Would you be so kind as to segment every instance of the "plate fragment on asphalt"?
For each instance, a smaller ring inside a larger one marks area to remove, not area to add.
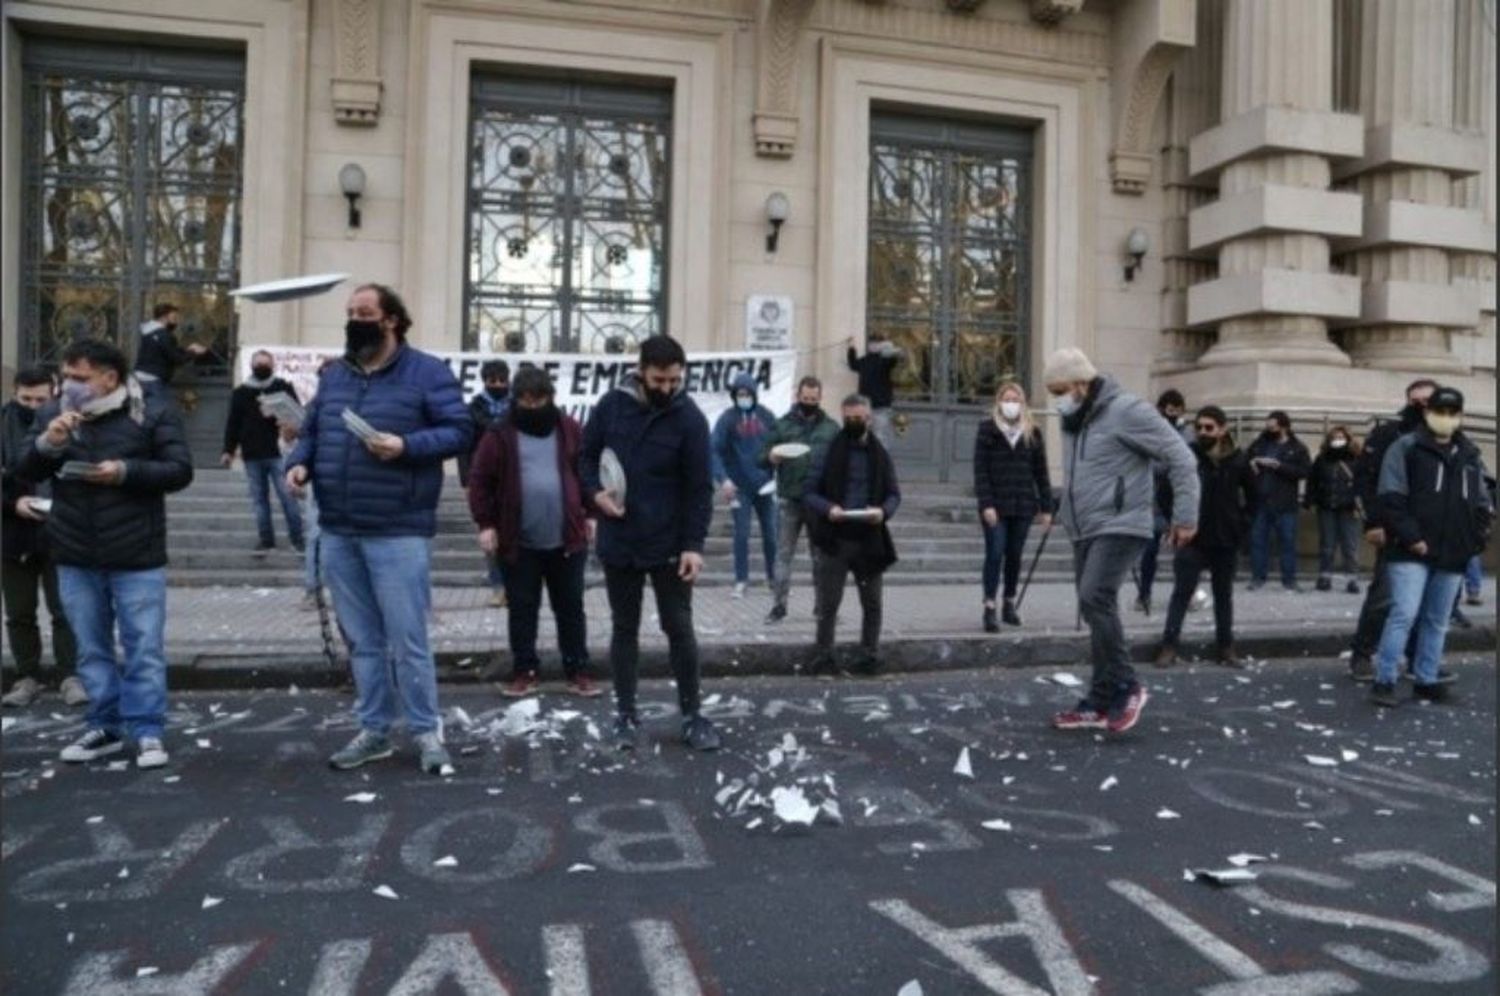
[[[1231,865],[1237,868],[1243,868],[1253,863],[1261,863],[1270,860],[1266,856],[1243,852],[1228,856],[1227,860]]]
[[[221,904],[224,900],[220,897],[205,895],[201,902],[201,910],[207,910]]]
[[[1308,754],[1304,756],[1307,763],[1314,766],[1323,767],[1330,767],[1337,766],[1339,762],[1337,759],[1325,756]]]
[[[1068,672],[1062,672],[1058,671],[1050,675],[1050,680],[1055,683],[1065,687],[1074,688],[1082,686],[1082,681],[1076,676]]]
[[[136,978],[142,978],[155,975],[159,972],[159,968],[154,966],[144,966],[138,968],[136,972]]]
[[[817,815],[818,809],[809,803],[803,790],[796,786],[778,786],[772,789],[770,796],[776,817],[784,823],[798,825],[811,826]]]
[[[581,862],[571,865],[567,870],[568,873],[574,873],[591,872],[596,871],[596,867],[590,864]]]
[[[442,867],[446,868],[457,867],[459,863],[455,856],[451,855],[447,855],[432,861],[433,867]]]
[[[373,792],[360,792],[346,796],[343,801],[364,804],[368,804],[374,802],[379,796]]]
[[[1352,762],[1358,760],[1359,756],[1358,752],[1350,749],[1343,749],[1341,752],[1341,759],[1345,762]]]
[[[1118,784],[1118,779],[1115,775],[1110,775],[1103,780],[1099,787],[1099,791],[1107,791]]]
[[[898,991],[897,996],[924,996],[924,992],[923,988],[918,980],[913,979],[905,983]]]
[[[1470,825],[1479,826],[1483,826],[1482,821],[1476,814],[1469,814],[1468,821]]]
[[[1012,824],[1004,819],[993,819],[981,823],[982,828],[994,831],[1008,831],[1012,830]]]
[[[953,773],[962,777],[973,779],[974,775],[971,762],[969,748],[966,746],[961,749],[954,767]]]
[[[374,894],[385,898],[394,900],[399,898],[398,894],[390,887],[382,884],[372,890]]]
[[[1204,881],[1217,886],[1231,886],[1255,881],[1258,877],[1258,873],[1244,868],[1214,869],[1199,869],[1188,869],[1184,873],[1185,879],[1189,881]]]
[[[1180,818],[1180,814],[1174,811],[1164,807],[1156,813],[1156,817],[1163,820]]]

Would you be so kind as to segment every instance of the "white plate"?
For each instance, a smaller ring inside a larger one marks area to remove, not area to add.
[[[50,514],[53,504],[53,500],[46,498],[32,498],[30,504],[32,509],[44,515]]]
[[[618,504],[623,506],[625,502],[627,483],[623,467],[614,451],[607,447],[602,450],[600,457],[600,482],[603,490],[610,492]]]
[[[327,273],[271,281],[230,290],[229,295],[261,303],[268,303],[296,299],[326,292],[349,278],[348,273]]]
[[[845,518],[854,521],[865,521],[873,519],[881,510],[874,508],[862,508],[845,510]]]
[[[790,442],[773,446],[769,452],[785,459],[797,459],[808,455],[811,450],[810,446],[804,443]]]
[[[773,478],[760,488],[758,492],[759,495],[764,496],[774,494],[776,489],[776,482]]]

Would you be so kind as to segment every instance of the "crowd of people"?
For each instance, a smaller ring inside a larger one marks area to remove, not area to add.
[[[255,515],[258,553],[276,546],[270,494],[278,496],[292,546],[306,555],[306,604],[319,605],[325,584],[349,651],[359,731],[328,763],[347,770],[394,754],[393,730],[404,725],[424,772],[449,774],[430,639],[431,552],[446,461],[456,458],[496,606],[507,609],[511,670],[500,694],[521,699],[540,690],[539,620],[544,590],[553,612],[566,690],[585,699],[601,695],[590,660],[583,592],[590,554],[601,564],[610,613],[609,670],[614,701],[613,745],[627,751],[638,745],[639,630],[648,582],[667,644],[685,746],[717,750],[722,734],[703,712],[693,601],[715,502],[728,506],[733,522],[734,598],[746,596],[753,529],[759,527],[772,626],[785,619],[800,534],[808,533],[816,635],[804,672],[827,678],[841,670],[834,637],[851,574],[863,616],[850,670],[879,673],[884,575],[898,559],[889,523],[902,506],[897,464],[890,453],[892,375],[902,353],[878,340],[848,357],[861,386],[829,417],[817,377],[802,377],[790,410],[779,416],[762,404],[753,377],[729,384],[730,407],[711,425],[684,387],[687,359],[679,342],[662,335],[641,342],[637,368],[600,399],[584,426],[557,407],[552,377],[539,367],[486,363],[482,390],[468,405],[447,363],[408,344],[409,312],[393,289],[368,283],[348,298],[344,356],[327,361],[295,425],[265,410],[268,394],[299,398],[263,351],[232,395],[220,462],[242,461]],[[1440,666],[1446,631],[1465,593],[1477,600],[1478,558],[1493,522],[1494,484],[1462,426],[1463,394],[1425,379],[1411,384],[1403,412],[1359,441],[1346,425],[1330,426],[1314,459],[1285,411],[1270,412],[1258,437],[1242,448],[1223,409],[1209,403],[1190,418],[1181,393],[1165,391],[1153,408],[1072,348],[1049,356],[1041,377],[1060,426],[1062,482],[1054,489],[1044,435],[1021,384],[1001,383],[975,437],[972,482],[984,547],[980,625],[989,634],[1021,625],[1023,555],[1031,529],[1066,528],[1093,673],[1086,697],[1052,719],[1058,729],[1130,730],[1147,703],[1120,612],[1119,590],[1134,573],[1137,611],[1149,614],[1159,552],[1171,551],[1171,589],[1156,665],[1177,663],[1184,622],[1209,574],[1217,662],[1236,667],[1233,604],[1238,557],[1248,544],[1251,591],[1267,583],[1274,538],[1283,588],[1296,592],[1298,508],[1317,510],[1320,590],[1331,591],[1336,566],[1349,594],[1359,594],[1358,538],[1378,550],[1351,652],[1351,677],[1371,683],[1374,703],[1395,706],[1399,663],[1407,659],[1417,698],[1441,700],[1452,675]],[[134,747],[140,767],[165,765],[165,496],[194,478],[180,416],[168,390],[175,365],[202,355],[175,342],[168,305],[147,326],[134,373],[117,347],[89,339],[66,348],[59,382],[42,370],[21,371],[4,412],[5,613],[17,674],[4,704],[26,706],[50,680],[70,703],[87,704],[86,733],[62,752],[63,761],[89,761]],[[56,675],[43,671],[38,597],[50,607]]]

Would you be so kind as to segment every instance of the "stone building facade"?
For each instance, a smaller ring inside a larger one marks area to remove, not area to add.
[[[397,286],[412,306],[419,346],[492,352],[627,351],[637,337],[666,330],[694,350],[744,349],[749,297],[789,298],[800,364],[839,390],[852,385],[843,344],[879,332],[906,350],[897,372],[903,460],[916,476],[964,479],[975,426],[999,382],[1015,378],[1037,395],[1041,361],[1055,346],[1078,345],[1143,394],[1177,385],[1190,399],[1253,412],[1280,406],[1321,418],[1391,411],[1408,379],[1422,371],[1464,388],[1493,452],[1495,348],[1495,0],[192,0],[16,0],[3,6],[3,132],[0,136],[0,304],[5,368],[50,356],[78,333],[129,337],[156,300],[183,303],[187,336],[212,345],[220,359],[185,378],[186,402],[210,426],[238,343],[339,343],[344,294],[234,309],[229,287],[298,274],[336,271]],[[351,163],[364,175],[356,228],[343,188]],[[773,230],[768,205],[778,193],[787,215]]]

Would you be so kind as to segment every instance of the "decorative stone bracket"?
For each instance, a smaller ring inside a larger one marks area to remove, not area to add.
[[[378,123],[382,85],[379,69],[379,34],[380,0],[337,0],[334,9],[334,36],[335,74],[331,79],[334,116],[337,123],[346,125],[373,126]]]
[[[1030,10],[1032,19],[1042,24],[1055,25],[1079,11],[1083,5],[1083,0],[1031,0]]]
[[[1114,138],[1109,157],[1109,171],[1116,194],[1143,195],[1150,180],[1155,153],[1150,146],[1152,122],[1167,81],[1179,55],[1196,43],[1196,0],[1125,0],[1118,9],[1113,48],[1112,116],[1114,124]]]
[[[774,158],[790,158],[794,152],[800,120],[796,109],[799,48],[805,26],[814,4],[814,0],[759,0],[756,25],[757,69],[757,98],[753,121],[756,155]]]

